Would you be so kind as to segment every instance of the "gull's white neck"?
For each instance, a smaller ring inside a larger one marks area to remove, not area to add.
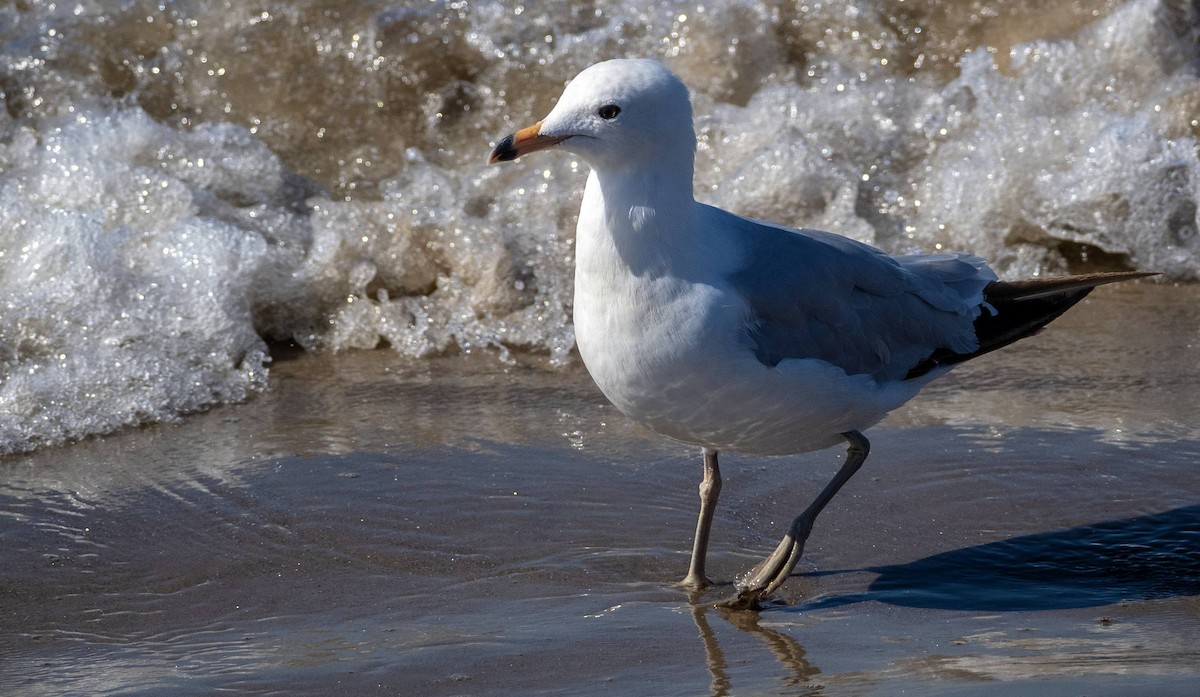
[[[695,204],[692,189],[692,162],[690,157],[664,159],[651,166],[593,169],[587,181],[577,232],[577,267],[598,264],[602,267],[594,270],[606,275],[623,272],[638,276],[678,273],[681,269],[673,268],[691,254],[695,241],[687,239],[694,230]]]

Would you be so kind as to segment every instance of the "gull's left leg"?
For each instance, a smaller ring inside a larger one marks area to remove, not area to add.
[[[849,443],[846,460],[833,479],[822,491],[807,509],[793,520],[789,531],[771,555],[755,567],[742,579],[738,581],[738,595],[720,604],[735,609],[758,609],[758,601],[772,593],[782,585],[794,569],[800,558],[816,517],[861,466],[869,453],[869,441],[859,432],[851,431],[842,434]]]
[[[705,588],[711,584],[705,574],[706,555],[712,521],[722,484],[718,463],[718,452],[704,447],[703,454],[703,478],[699,487],[700,507],[691,560],[688,573],[681,585],[695,589]]]

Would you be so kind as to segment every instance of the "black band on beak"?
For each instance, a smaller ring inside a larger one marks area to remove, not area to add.
[[[514,146],[515,134],[509,134],[499,141],[486,160],[488,164],[511,161],[515,159],[519,156],[519,152]]]

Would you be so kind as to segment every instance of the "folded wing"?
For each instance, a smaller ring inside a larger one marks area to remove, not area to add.
[[[830,233],[813,230],[792,230],[750,220],[711,208],[709,214],[726,218],[719,223],[733,228],[739,239],[752,247],[747,262],[728,276],[728,282],[741,294],[749,309],[745,340],[760,362],[772,367],[788,359],[819,359],[838,366],[850,374],[869,374],[881,381],[911,379],[1004,346],[1035,332],[1084,297],[1095,285],[1149,275],[1142,273],[1097,274],[1016,282],[1000,282],[982,259],[966,254],[890,256],[870,246]]]

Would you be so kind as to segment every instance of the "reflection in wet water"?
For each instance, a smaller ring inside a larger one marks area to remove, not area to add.
[[[705,662],[712,679],[710,687],[711,694],[715,697],[723,697],[729,694],[732,686],[732,682],[728,675],[727,662],[716,635],[708,621],[707,616],[710,612],[716,611],[710,604],[699,603],[692,599],[692,618],[703,642]]]
[[[718,637],[708,620],[708,614],[718,614],[721,619],[737,629],[758,638],[789,675],[781,682],[791,695],[795,689],[808,686],[809,681],[821,671],[807,661],[803,646],[791,635],[770,627],[762,626],[759,614],[755,612],[736,612],[714,607],[709,604],[692,602],[692,617],[704,647],[705,662],[712,678],[710,689],[713,697],[738,694],[728,673],[728,663]]]

